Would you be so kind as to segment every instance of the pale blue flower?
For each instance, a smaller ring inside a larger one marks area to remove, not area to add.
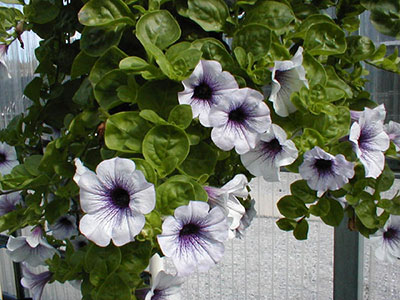
[[[49,228],[52,232],[52,234],[56,239],[61,240],[67,239],[78,234],[79,233],[77,229],[76,221],[76,217],[72,215],[64,215],[60,217],[59,217],[54,223],[49,225]]]
[[[10,212],[16,209],[16,205],[21,203],[22,199],[22,198],[19,192],[12,192],[14,193],[5,194],[0,196],[0,216],[2,216],[9,212]]]
[[[384,130],[394,144],[396,149],[396,151],[400,151],[400,123],[394,122],[395,121],[391,121],[387,124],[385,124]]]
[[[53,275],[53,273],[49,271],[41,272],[43,273],[36,274],[30,271],[28,267],[23,264],[22,265],[23,276],[21,280],[21,285],[29,290],[32,296],[32,300],[40,300],[42,296],[43,290],[45,286],[51,279]]]
[[[155,276],[152,281],[151,289],[148,292],[144,300],[180,300],[181,296],[180,292],[181,290],[181,286],[183,283],[183,279],[179,276],[168,274],[163,271],[159,271]]]
[[[188,205],[178,207],[174,212],[174,216],[170,216],[165,219],[162,226],[162,234],[157,236],[158,242],[163,253],[167,257],[171,258],[178,272],[179,277],[191,274],[197,269],[204,272],[208,270],[223,258],[224,250],[224,242],[228,237],[229,226],[224,211],[219,207],[214,207],[209,212],[209,206],[206,202],[196,201],[190,201]]]
[[[7,174],[11,173],[11,171],[15,166],[19,164],[18,160],[17,159],[17,155],[14,147],[8,145],[8,144],[0,142],[0,172],[3,176]]]
[[[232,89],[238,89],[238,85],[235,80],[235,79],[229,72],[223,71],[219,62],[215,61],[201,60],[196,67],[190,77],[182,82],[184,86],[184,91],[178,93],[178,99],[180,104],[186,104],[191,105],[193,116],[193,118],[199,117],[200,123],[204,126],[209,127],[210,125],[208,118],[209,112],[211,107],[221,101],[229,101],[229,97]]]
[[[342,154],[334,156],[326,152],[317,146],[304,154],[304,160],[299,168],[299,172],[303,179],[305,179],[311,189],[318,191],[318,195],[321,195],[328,190],[337,190],[344,186],[354,175],[354,163],[348,162]]]
[[[104,247],[110,243],[111,239],[116,246],[121,246],[135,240],[135,236],[138,235],[144,226],[145,220],[144,214],[150,213],[155,208],[155,192],[154,185],[146,181],[142,172],[136,169],[135,163],[131,160],[118,157],[101,162],[97,167],[95,173],[82,166],[78,160],[77,165],[77,169],[74,179],[80,188],[80,202],[82,210],[86,213],[80,220],[79,228],[81,233],[99,246]]]
[[[400,260],[400,216],[395,215],[391,215],[385,224],[383,228],[379,229],[375,234],[370,237],[371,240],[376,247],[375,254],[378,259],[382,261],[394,262]]]
[[[210,109],[209,117],[210,125],[213,128],[211,132],[211,138],[215,145],[224,151],[228,151],[234,148],[238,154],[243,154],[255,147],[261,133],[265,132],[271,124],[270,113],[268,106],[263,102],[264,98],[262,94],[255,90],[248,88],[233,90],[229,96],[229,101],[221,101]]]

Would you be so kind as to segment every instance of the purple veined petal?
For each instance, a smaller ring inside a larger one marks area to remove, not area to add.
[[[36,226],[31,232],[31,234],[26,237],[26,242],[27,242],[29,246],[33,248],[38,246],[41,242],[43,239],[43,232],[41,228],[42,227]]]
[[[16,209],[16,205],[21,203],[22,199],[22,198],[19,192],[15,192],[11,193],[3,195],[0,196],[0,216],[2,216]]]
[[[49,271],[47,271],[37,274],[31,272],[25,264],[22,264],[23,276],[21,280],[21,285],[29,290],[32,294],[32,296],[33,300],[40,300],[45,286],[51,279],[53,275],[53,273]]]
[[[81,219],[79,224],[79,228],[80,232],[90,240],[97,244],[98,246],[103,247],[107,246],[110,242],[113,228],[111,227],[114,225],[109,218],[106,217],[102,220],[101,215],[89,214],[85,214]]]
[[[117,246],[121,246],[135,240],[135,236],[139,234],[145,224],[145,219],[144,215],[140,214],[134,214],[131,210],[127,210],[122,214],[121,212],[120,221],[113,227],[112,234],[112,239],[113,243]]]
[[[384,129],[387,134],[392,142],[394,143],[396,150],[396,151],[400,151],[400,123],[398,123],[393,121],[389,121],[389,123],[385,125],[385,127]]]
[[[147,182],[142,172],[138,170],[130,176],[129,181],[131,181],[130,184],[134,190],[134,194],[129,205],[132,210],[138,212],[142,214],[148,214],[154,209],[155,205],[155,201],[148,201],[148,199],[155,199],[156,195],[155,193],[155,189],[153,184]]]
[[[375,254],[378,259],[383,261],[394,262],[398,261],[400,258],[400,216],[395,215],[391,215],[387,221],[383,228],[379,229],[377,232],[370,237],[373,245],[376,247]]]
[[[384,153],[380,151],[366,151],[368,152],[363,152],[361,156],[359,158],[365,169],[365,176],[367,177],[374,178],[378,178],[384,169],[385,159]]]
[[[183,279],[178,276],[169,274],[161,270],[158,274],[156,274],[150,291],[147,294],[145,300],[181,300],[180,290],[181,292],[181,286],[183,283]]]
[[[75,235],[78,235],[79,231],[78,233],[76,222],[76,217],[72,215],[65,215],[60,217],[54,222],[55,223],[49,225],[49,228],[52,232],[53,237],[59,240],[62,240],[70,238]]]
[[[134,173],[136,169],[136,165],[132,160],[123,158],[116,157],[114,158],[102,161],[96,168],[96,173],[100,180],[104,182],[104,183],[108,183],[108,180],[113,179],[120,179],[124,176],[130,176]]]

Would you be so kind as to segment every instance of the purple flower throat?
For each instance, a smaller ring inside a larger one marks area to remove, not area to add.
[[[128,208],[129,206],[130,199],[130,195],[126,189],[119,187],[115,187],[110,193],[111,202],[117,207],[121,209]]]
[[[263,142],[262,145],[263,152],[269,157],[271,157],[273,158],[282,151],[282,147],[278,139],[277,138],[273,138],[273,139],[267,142]]]
[[[212,92],[213,92],[211,88],[205,81],[202,82],[194,88],[194,90],[192,98],[195,98],[204,100],[208,101],[212,99]]]
[[[384,239],[390,242],[393,241],[398,241],[400,237],[398,235],[398,230],[394,228],[388,228],[383,234]]]
[[[0,163],[2,163],[6,161],[6,155],[4,153],[0,153]]]
[[[321,159],[317,159],[315,162],[315,166],[319,173],[320,173],[324,174],[329,173],[332,171],[332,167],[333,163],[332,160]]]
[[[198,224],[188,223],[183,226],[179,233],[179,236],[182,237],[192,236],[198,234],[200,230],[200,226],[196,225]]]
[[[241,106],[240,106],[235,109],[229,112],[229,116],[228,117],[230,121],[237,123],[242,123],[247,119],[248,115],[245,109]]]

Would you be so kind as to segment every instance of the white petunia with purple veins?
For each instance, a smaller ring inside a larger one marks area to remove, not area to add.
[[[384,130],[383,119],[385,118],[380,107],[384,106],[380,106],[375,109],[365,109],[359,118],[358,122],[354,122],[350,129],[349,139],[353,145],[353,149],[364,167],[366,177],[377,178],[382,173],[385,163],[385,159],[384,152],[389,148],[390,142],[389,136],[387,134]]]
[[[54,254],[58,253],[56,249],[47,242],[43,236],[42,228],[36,227],[29,236],[24,236],[16,237],[10,236],[6,246],[7,248],[7,253],[14,262],[25,262],[30,265],[34,267],[39,265],[43,265],[45,260],[52,258]]]
[[[183,283],[183,279],[178,276],[169,274],[161,270],[161,271],[157,273],[152,281],[151,287],[150,291],[146,294],[145,300],[181,300],[181,287]]]
[[[276,61],[272,70],[272,89],[269,101],[273,102],[273,106],[276,114],[282,117],[285,117],[297,110],[295,106],[290,99],[292,93],[300,90],[304,86],[308,87],[308,82],[305,75],[306,75],[305,69],[302,65],[303,59],[303,48],[299,47],[297,51],[291,60],[280,61]]]
[[[110,243],[111,239],[116,246],[121,246],[135,240],[135,236],[138,235],[144,226],[145,220],[144,214],[150,213],[155,208],[155,189],[153,184],[147,182],[142,172],[136,169],[135,163],[131,160],[118,157],[103,161],[97,166],[96,173],[89,170],[83,170],[79,163],[77,165],[77,172],[78,176],[74,176],[80,189],[80,202],[82,210],[86,213],[80,220],[79,228],[81,233],[99,246],[104,247]]]
[[[0,196],[0,216],[2,216],[16,209],[16,205],[21,203],[22,202],[22,198],[19,192],[12,192],[14,193],[5,194]]]
[[[354,175],[354,163],[347,161],[343,155],[341,154],[334,156],[326,152],[318,146],[304,153],[304,160],[299,168],[299,172],[303,179],[305,179],[310,188],[317,191],[319,197],[328,190],[337,190],[344,186]]]
[[[14,167],[19,164],[18,160],[17,159],[17,155],[14,147],[8,145],[8,144],[0,142],[0,173],[3,175],[9,174]]]
[[[396,150],[396,151],[400,151],[400,123],[394,122],[395,121],[390,121],[387,125],[386,123],[384,129],[390,140],[394,143]]]
[[[278,125],[272,124],[268,131],[260,135],[260,140],[255,148],[246,153],[241,156],[241,160],[246,169],[255,176],[262,176],[267,181],[280,181],[279,171],[280,173],[280,167],[292,164],[298,158],[298,151],[295,145],[291,140],[287,140],[287,136],[284,130],[280,127]]]
[[[211,138],[215,145],[224,151],[228,151],[234,148],[238,154],[243,154],[255,147],[259,138],[259,134],[267,131],[271,124],[270,113],[268,106],[263,102],[264,98],[262,94],[255,90],[247,88],[231,91],[229,101],[221,101],[210,109],[209,117],[210,125],[213,128],[211,132]]]
[[[247,188],[248,186],[248,180],[243,174],[239,174],[220,188],[209,186],[203,186],[208,195],[208,202],[211,208],[218,206],[224,210],[230,225],[229,227],[232,233],[239,227],[240,221],[245,213],[245,209],[237,197],[245,199],[248,197],[249,193]],[[229,238],[233,238],[235,236],[230,234]]]
[[[199,201],[190,201],[188,205],[178,207],[174,212],[174,216],[170,216],[165,219],[162,226],[162,234],[158,235],[157,239],[163,254],[167,257],[171,258],[178,272],[179,277],[189,275],[197,269],[204,272],[208,270],[216,264],[223,257],[224,251],[224,242],[228,237],[229,226],[224,211],[219,207],[214,207],[209,212],[209,207],[208,203]]]
[[[191,105],[193,116],[193,118],[199,117],[199,121],[203,126],[210,127],[208,116],[211,107],[221,101],[229,101],[230,94],[234,89],[238,89],[238,85],[235,80],[235,79],[229,72],[223,71],[219,62],[210,60],[201,60],[196,67],[190,77],[182,82],[184,86],[184,91],[178,93],[178,99],[180,104],[186,104]]]
[[[53,273],[49,271],[41,272],[43,273],[36,274],[30,271],[28,267],[24,264],[22,264],[22,268],[23,276],[21,280],[21,285],[29,290],[32,296],[32,300],[40,300],[45,286],[51,279],[53,275]]]
[[[62,240],[70,238],[73,236],[78,235],[79,231],[78,233],[76,222],[76,217],[72,215],[66,215],[59,217],[54,223],[49,225],[49,229],[51,230],[54,237],[55,238],[59,240]]]
[[[379,229],[374,235],[370,236],[371,241],[376,247],[375,254],[378,259],[382,261],[395,262],[400,259],[400,216],[395,215],[391,215],[385,224],[383,228]]]

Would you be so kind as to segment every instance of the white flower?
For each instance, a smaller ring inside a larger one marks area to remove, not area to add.
[[[110,243],[111,239],[116,246],[121,246],[135,240],[135,236],[138,235],[144,226],[145,220],[144,214],[150,213],[155,208],[155,192],[154,185],[147,182],[142,172],[136,169],[135,163],[130,159],[116,158],[103,161],[97,166],[96,173],[89,170],[84,170],[78,161],[77,168],[77,172],[73,179],[78,179],[77,183],[80,188],[80,202],[82,210],[86,213],[80,220],[79,228],[81,233],[99,246],[104,247]]]
[[[53,223],[54,224],[49,225],[49,229],[52,231],[54,238],[58,239],[59,240],[63,240],[71,237],[78,234],[78,232],[76,224],[76,219],[74,216],[70,215],[65,215],[60,217]]]
[[[189,104],[192,108],[193,118],[199,117],[199,120],[202,125],[208,127],[210,126],[208,116],[211,106],[221,101],[229,101],[229,97],[232,89],[238,89],[238,86],[233,76],[229,72],[223,71],[219,62],[213,61],[201,60],[196,67],[190,77],[182,82],[184,86],[184,91],[178,93],[178,99],[180,104]]]
[[[355,122],[351,125],[349,139],[353,144],[353,148],[358,158],[364,166],[366,177],[378,178],[381,173],[385,164],[385,159],[384,152],[389,148],[390,142],[389,136],[385,132],[383,122],[384,115],[382,113],[383,105],[373,110],[366,108],[359,118],[358,122]]]
[[[375,234],[370,237],[372,242],[376,245],[375,255],[379,260],[393,262],[400,260],[400,216],[395,215],[391,215],[387,221],[383,228],[379,229]]]
[[[214,207],[209,212],[209,206],[206,202],[196,201],[190,201],[188,205],[179,207],[175,209],[174,216],[170,216],[165,219],[162,226],[162,234],[157,236],[158,242],[164,255],[171,258],[180,276],[188,275],[194,272],[196,268],[200,271],[207,271],[219,261],[223,258],[224,248],[224,242],[228,237],[229,226],[225,215],[223,211],[220,207]]]
[[[298,151],[294,144],[291,140],[287,140],[287,136],[284,130],[277,125],[273,124],[266,133],[260,135],[260,140],[255,148],[246,153],[241,156],[241,160],[246,169],[255,176],[262,176],[267,181],[279,181],[280,179],[279,173],[280,167],[292,164],[296,159],[298,155]]]
[[[216,145],[224,151],[228,151],[235,147],[237,154],[243,154],[255,147],[259,137],[259,134],[265,132],[269,127],[271,123],[268,106],[263,101],[264,98],[262,94],[255,90],[247,88],[242,89],[234,90],[230,93],[230,97],[229,101],[222,101],[210,108],[209,118],[210,124],[213,128],[211,134],[211,138]]]
[[[367,107],[364,108],[364,111],[358,111],[350,110],[351,120],[354,121],[358,122],[360,118],[363,114],[367,114],[370,119],[384,121],[386,116],[386,112],[385,108],[383,104],[381,104],[371,109]]]
[[[246,199],[249,193],[247,189],[248,185],[248,181],[246,177],[242,174],[238,174],[231,180],[222,187],[220,188],[209,186],[204,187],[208,195],[208,202],[211,208],[218,206],[224,210],[226,215],[227,215],[230,226],[230,231],[233,232],[239,227],[240,221],[245,213],[245,209],[238,199],[237,197]],[[232,238],[235,237],[231,235],[228,237]]]
[[[17,159],[17,155],[14,147],[12,147],[5,143],[0,143],[0,172],[3,176],[7,174],[11,173],[11,171],[15,166],[19,164],[18,160]]]
[[[2,216],[9,212],[13,211],[16,207],[16,205],[21,203],[22,199],[20,193],[18,192],[12,192],[14,193],[5,194],[0,196],[0,216]]]
[[[344,186],[354,175],[354,165],[352,162],[348,162],[342,154],[334,156],[326,152],[317,146],[304,154],[304,160],[299,168],[299,172],[303,179],[307,180],[307,183],[311,189],[318,191],[319,196],[328,190],[337,190]]]
[[[390,121],[389,123],[385,125],[384,129],[386,133],[394,144],[395,145],[396,151],[400,151],[400,123],[394,122],[395,121]]]
[[[272,70],[272,91],[269,99],[273,104],[274,109],[277,114],[282,117],[286,117],[291,113],[296,111],[296,108],[290,99],[292,93],[300,90],[304,86],[308,87],[308,82],[305,76],[306,73],[304,67],[302,66],[303,56],[302,57],[303,48],[299,47],[293,58],[291,60],[281,61],[276,61],[273,69]]]
[[[152,283],[150,291],[146,294],[145,300],[180,300],[181,296],[180,292],[183,281],[180,277],[165,273],[164,271],[159,271],[155,277]]]
[[[16,237],[10,236],[6,246],[7,248],[7,253],[11,258],[15,262],[25,262],[34,267],[44,264],[44,260],[51,258],[58,251],[48,243],[44,238],[42,234],[42,230],[40,227],[36,227],[31,233],[31,235],[25,237],[25,236]]]
[[[246,207],[246,211],[242,218],[241,218],[239,227],[235,230],[235,236],[238,238],[242,238],[244,235],[246,229],[251,225],[252,221],[256,215],[255,204],[255,200],[253,199],[251,199],[248,204],[248,207]]]
[[[24,265],[26,264],[22,264],[23,277],[22,277],[21,281],[21,285],[26,288],[31,292],[33,300],[40,300],[45,286],[51,279],[53,275],[53,273],[49,271],[47,271],[37,274],[35,274],[29,270],[27,266]]]

